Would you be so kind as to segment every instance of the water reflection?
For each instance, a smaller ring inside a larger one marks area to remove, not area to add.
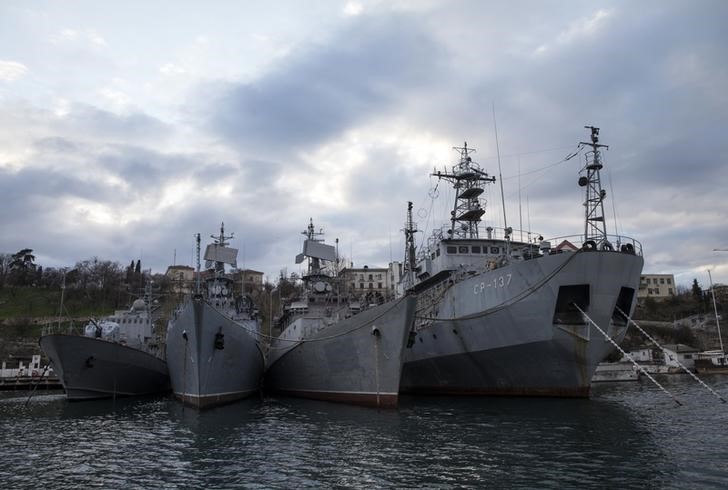
[[[27,396],[0,394],[0,429],[4,442],[0,455],[0,480],[14,486],[230,487],[239,485],[271,487],[451,487],[520,486],[544,488],[642,486],[661,487],[726,484],[728,475],[722,468],[726,455],[723,444],[728,412],[685,380],[671,378],[671,389],[691,404],[680,408],[653,387],[636,383],[597,387],[592,400],[497,398],[405,397],[398,410],[381,410],[290,398],[255,398],[204,411],[184,407],[170,396],[71,403],[57,393],[37,393],[26,407]],[[725,394],[728,384],[719,380],[717,388]]]

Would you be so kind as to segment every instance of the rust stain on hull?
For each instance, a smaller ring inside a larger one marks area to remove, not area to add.
[[[271,392],[277,394],[297,397],[318,400],[380,408],[396,408],[398,405],[398,394],[383,394],[357,393],[327,392],[296,390],[276,390]]]
[[[251,395],[254,391],[249,392],[214,395],[195,396],[187,394],[183,395],[175,392],[175,397],[186,405],[198,408],[205,408],[217,406],[234,402],[246,398]]]
[[[571,388],[551,388],[547,387],[531,388],[521,388],[517,387],[501,388],[488,388],[468,389],[452,388],[435,386],[433,387],[421,387],[407,391],[408,394],[421,395],[450,395],[473,396],[508,396],[531,397],[584,398],[588,398],[590,394],[590,386],[586,386]]]

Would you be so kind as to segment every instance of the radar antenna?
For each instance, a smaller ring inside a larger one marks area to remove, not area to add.
[[[317,233],[313,224],[312,218],[310,218],[310,222],[306,230],[301,233],[307,238],[304,242],[303,252],[296,257],[296,264],[303,262],[304,258],[308,258],[308,276],[318,276],[322,274],[321,261],[332,262],[336,262],[336,248],[332,246],[323,243],[323,237],[324,233],[322,228]]]
[[[235,237],[233,232],[230,236],[225,236],[224,231],[224,222],[221,222],[220,234],[219,236],[211,235],[210,236],[215,242],[218,245],[223,247],[229,245],[229,242],[226,241]]]

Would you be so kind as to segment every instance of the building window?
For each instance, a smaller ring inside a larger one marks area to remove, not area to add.
[[[668,285],[672,284],[671,278],[667,278],[666,280]]]
[[[360,289],[364,289],[364,283],[360,283]]]
[[[356,285],[355,283],[351,283],[351,285],[352,289],[356,289]]]
[[[369,283],[369,288],[370,290],[373,289],[373,284],[371,283]]]
[[[436,256],[438,256],[439,257],[441,253],[439,247],[436,250]]]
[[[457,247],[453,246],[447,246],[447,253],[450,254],[456,254],[457,252]]]
[[[368,276],[369,281],[372,281],[373,280],[373,276],[374,275],[370,274]]]
[[[665,278],[660,278],[660,284],[665,284]]]
[[[381,280],[382,278],[382,274],[380,273],[378,273],[376,277],[378,279],[376,280]]]
[[[673,289],[674,288],[668,288],[668,291],[670,295],[673,295],[674,294]]]
[[[380,281],[378,284],[378,289],[382,289],[382,284]]]

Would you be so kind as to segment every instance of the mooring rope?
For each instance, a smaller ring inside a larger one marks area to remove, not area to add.
[[[615,347],[629,360],[640,370],[640,372],[650,379],[662,391],[673,399],[678,406],[683,404],[672,394],[668,391],[658,382],[640,365],[627,353],[601,328],[575,303],[571,304],[582,313],[583,317],[587,320]]]
[[[33,389],[32,390],[25,403],[25,407],[27,407],[31,399],[35,393],[38,386],[45,376],[46,373],[50,365],[46,365],[43,370],[43,371],[38,379],[34,385]],[[46,382],[47,384],[47,379]]]
[[[578,254],[582,253],[582,249],[575,252],[571,252],[572,256],[568,258],[565,262],[534,285],[529,287],[514,297],[496,306],[480,312],[456,318],[444,318],[419,316],[415,317],[420,320],[427,320],[443,322],[453,322],[478,318],[490,315],[515,304],[525,299],[543,287],[555,276],[569,264]],[[456,283],[452,283],[446,290],[453,286]]]
[[[665,349],[650,335],[643,329],[628,315],[617,305],[616,309],[620,313],[645,336],[666,355],[669,355]],[[726,401],[721,395],[716,392],[700,379],[676,358],[675,362],[687,373],[711,393],[724,403],[726,403]]]

